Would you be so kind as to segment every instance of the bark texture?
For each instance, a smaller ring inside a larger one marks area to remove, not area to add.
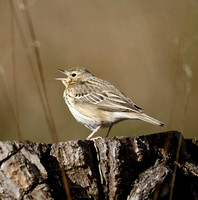
[[[20,142],[0,142],[0,199],[20,199],[29,200],[35,199],[44,200],[48,199],[53,200],[58,200],[67,199],[65,188],[63,182],[63,171],[64,171],[71,195],[72,199],[89,199],[110,200],[117,199],[124,200],[169,199],[175,166],[177,168],[173,191],[172,199],[198,199],[198,140],[184,139],[179,132],[174,131],[167,132],[137,137],[118,137],[103,139],[97,139],[93,141],[79,140],[74,141],[62,142],[55,144],[33,143],[28,141]],[[179,153],[179,159],[176,163],[177,148],[180,140],[181,146]]]

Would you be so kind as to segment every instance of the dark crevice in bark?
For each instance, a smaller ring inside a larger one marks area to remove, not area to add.
[[[82,140],[62,142],[55,144],[33,143],[28,141],[20,142],[0,142],[0,199],[20,199],[27,200],[31,199],[50,200],[63,200],[67,199],[65,189],[62,180],[62,175],[60,169],[61,164],[64,168],[67,177],[72,199],[86,199],[111,200],[115,199],[120,200],[143,200],[158,199],[162,200],[169,199],[171,184],[173,177],[174,168],[177,166],[176,176],[173,191],[172,200],[183,199],[198,199],[198,139],[184,139],[179,132],[175,131],[167,132],[137,137],[118,137],[102,139],[98,139],[93,141]],[[179,140],[181,138],[181,146],[178,160],[176,162],[176,157]]]

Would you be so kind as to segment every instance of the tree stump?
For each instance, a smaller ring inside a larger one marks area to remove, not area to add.
[[[63,176],[66,177],[72,199],[88,199],[111,200],[116,199],[125,200],[164,199],[169,199],[171,188],[173,188],[172,199],[198,199],[198,140],[194,139],[184,139],[179,132],[175,131],[166,132],[137,137],[117,137],[101,139],[97,139],[93,141],[81,140],[62,142],[55,144],[34,143],[29,141],[19,142],[13,141],[0,142],[0,199],[18,199],[29,200],[35,199],[44,200],[48,199],[53,200],[60,200],[67,199],[65,188],[63,182]],[[174,175],[174,168],[177,167],[174,187],[171,186]],[[181,143],[178,160],[176,160],[177,150],[180,139]]]

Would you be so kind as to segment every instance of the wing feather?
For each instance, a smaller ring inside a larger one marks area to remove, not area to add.
[[[129,98],[123,93],[121,92],[112,85],[106,81],[100,80],[97,79],[97,81],[91,80],[93,81],[88,81],[82,84],[81,87],[75,88],[76,93],[75,98],[75,103],[94,105],[98,110],[102,110],[112,112],[142,112],[142,109],[138,106]]]

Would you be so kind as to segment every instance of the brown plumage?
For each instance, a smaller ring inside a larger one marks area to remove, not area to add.
[[[59,70],[67,76],[64,78],[56,78],[56,80],[61,80],[66,88],[63,95],[64,99],[74,117],[75,117],[77,121],[85,125],[85,126],[93,131],[86,139],[91,139],[94,133],[101,128],[110,127],[106,136],[107,138],[112,126],[117,123],[124,120],[129,119],[138,119],[160,126],[164,126],[164,123],[161,122],[143,113],[142,109],[138,106],[128,97],[124,93],[120,92],[117,88],[108,82],[94,76],[85,68],[78,67],[67,70]]]

